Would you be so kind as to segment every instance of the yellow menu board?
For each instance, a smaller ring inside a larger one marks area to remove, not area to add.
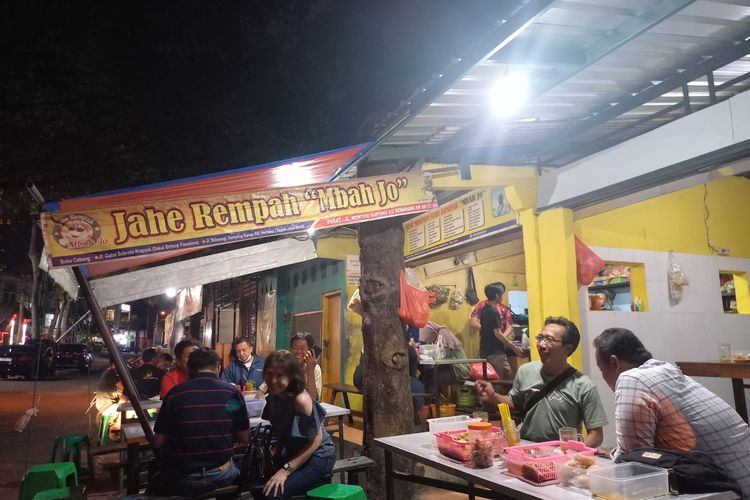
[[[425,256],[478,239],[511,229],[518,226],[516,218],[508,202],[503,187],[496,187],[473,191],[442,206],[404,222],[405,241],[404,254],[407,260]]]

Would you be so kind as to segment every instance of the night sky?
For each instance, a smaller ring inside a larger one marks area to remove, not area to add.
[[[0,6],[0,39],[5,50],[0,61],[0,208],[3,218],[28,221],[29,198],[23,187],[27,179],[34,181],[49,200],[262,163],[354,144],[369,139],[373,124],[467,49],[503,15],[503,2],[459,0],[384,0],[248,1],[110,2],[90,1],[10,1]]]

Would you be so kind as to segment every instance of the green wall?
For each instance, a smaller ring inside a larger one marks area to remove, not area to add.
[[[318,311],[322,309],[322,294],[338,290],[342,291],[341,326],[342,337],[341,341],[344,352],[348,345],[344,325],[344,313],[347,299],[345,284],[345,265],[343,261],[324,259],[316,259],[311,261],[281,268],[262,274],[259,280],[259,290],[277,289],[277,317],[276,344],[278,349],[289,349],[289,339],[292,334],[292,320],[295,314],[311,311]],[[342,370],[346,361],[342,359]]]

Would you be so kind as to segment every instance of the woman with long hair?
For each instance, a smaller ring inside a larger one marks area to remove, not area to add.
[[[266,405],[263,412],[263,419],[270,421],[272,428],[271,434],[277,441],[276,447],[278,463],[283,465],[265,484],[263,493],[268,499],[280,500],[303,494],[314,487],[331,481],[333,468],[336,459],[335,450],[330,437],[324,428],[325,411],[318,402],[313,400],[305,389],[305,373],[295,356],[290,351],[275,351],[266,358],[263,374],[268,393],[266,397]]]

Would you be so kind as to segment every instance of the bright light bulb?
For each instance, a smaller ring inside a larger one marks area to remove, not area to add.
[[[275,178],[275,187],[285,187],[298,186],[312,184],[314,181],[313,175],[309,167],[308,162],[293,162],[293,163],[273,168],[273,174]]]
[[[528,80],[526,76],[522,74],[509,74],[497,80],[490,90],[489,98],[490,102],[490,106],[494,114],[498,116],[507,117],[518,111],[523,104],[528,98]]]
[[[168,296],[166,297],[172,298],[176,296],[177,292],[177,291],[174,287],[170,287],[166,289],[165,294]]]

